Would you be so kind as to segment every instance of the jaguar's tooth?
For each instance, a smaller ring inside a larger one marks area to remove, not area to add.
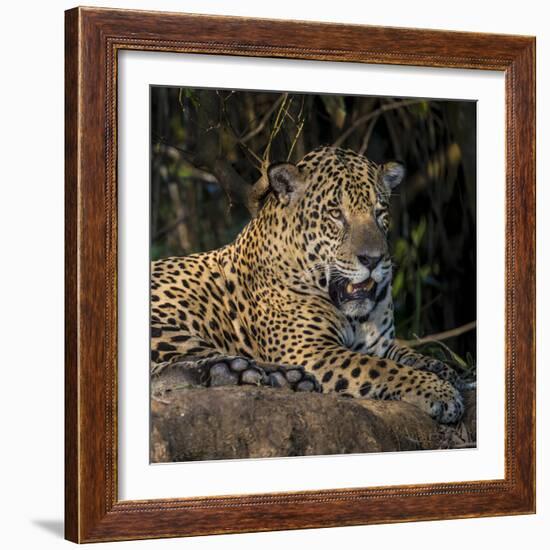
[[[366,285],[366,289],[367,291],[371,290],[375,283],[373,279],[371,278],[367,281]]]
[[[347,284],[346,288],[346,292],[349,294],[353,293],[353,285],[351,282]]]

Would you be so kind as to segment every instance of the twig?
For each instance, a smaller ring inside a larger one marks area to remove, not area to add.
[[[262,165],[263,167],[263,162],[261,158],[244,143],[239,141],[237,143],[245,152],[251,156],[253,160],[256,164],[256,168],[261,171]]]
[[[257,126],[251,130],[241,137],[238,137],[239,142],[245,143],[261,132],[269,120],[274,111],[278,108],[281,103],[285,98],[284,94],[277,99],[262,118]]]
[[[156,140],[155,145],[160,148],[164,148],[164,152],[166,152],[166,149],[170,149],[174,152],[181,158],[185,161],[194,166],[196,166],[197,162],[196,155],[184,149],[166,141],[163,137],[159,136],[154,136]]]
[[[154,242],[165,235],[169,233],[177,227],[180,223],[184,222],[187,217],[186,215],[181,215],[183,216],[178,217],[173,221],[157,231],[152,237],[152,242]]]
[[[164,141],[159,141],[156,145],[163,147],[167,150],[171,150],[180,156],[182,160],[190,164],[199,171],[203,173],[202,179],[218,183],[228,197],[230,207],[235,204],[242,204],[250,209],[250,193],[252,188],[234,169],[229,162],[220,158],[207,159],[211,161],[207,166],[202,158],[179,147]],[[209,180],[207,176],[211,176],[212,180]]]
[[[287,158],[287,162],[291,160],[290,159],[292,155],[293,150],[302,131],[304,124],[304,120],[302,120],[298,125],[298,127],[294,138],[288,153]]]
[[[238,135],[227,113],[225,106],[225,101],[223,101],[223,112],[225,116],[225,123],[226,127],[230,130],[235,140],[236,144],[242,148],[244,152],[251,156],[253,163],[256,163],[256,169],[261,170],[262,165],[262,161],[259,156],[250,149],[246,144]]]
[[[364,155],[367,150],[370,139],[371,136],[375,125],[378,120],[378,116],[372,118],[363,138],[361,146],[358,152],[359,155]]]
[[[388,103],[369,113],[360,117],[332,143],[333,147],[338,147],[344,143],[345,141],[358,127],[372,119],[387,111],[425,102],[425,100],[413,99],[415,100],[405,100],[398,102]]]
[[[284,121],[285,116],[283,116],[281,120],[281,115],[286,109],[286,102],[288,98],[288,93],[284,93],[282,97],[283,99],[277,112],[274,124],[270,133],[269,139],[264,151],[263,156],[263,164],[266,165],[269,163],[270,158],[270,154],[272,142],[275,137],[278,133]]]
[[[433,342],[444,340],[461,335],[472,330],[476,328],[477,322],[473,321],[462,326],[452,329],[438,333],[427,336],[422,338],[418,338],[411,340],[400,340],[401,343],[405,345],[410,347],[414,347],[428,343]]]

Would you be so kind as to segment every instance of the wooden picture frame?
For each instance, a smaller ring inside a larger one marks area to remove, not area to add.
[[[65,392],[66,482],[65,510],[66,538],[75,542],[89,542],[290,529],[535,513],[535,39],[531,37],[225,17],[88,8],[76,8],[66,12],[66,388]],[[189,53],[269,57],[397,65],[464,68],[504,72],[506,91],[506,348],[505,475],[503,479],[401,486],[137,501],[119,501],[117,486],[117,134],[117,53],[125,49]]]

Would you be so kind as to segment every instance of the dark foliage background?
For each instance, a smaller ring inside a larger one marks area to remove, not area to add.
[[[243,198],[269,162],[298,160],[317,145],[332,144],[352,149],[377,162],[398,159],[407,166],[407,177],[397,190],[392,203],[392,247],[395,264],[394,293],[398,337],[408,339],[435,335],[435,341],[421,344],[425,350],[450,362],[474,376],[475,355],[476,281],[476,102],[418,99],[151,87],[151,259],[209,250],[231,242],[250,218]],[[440,335],[454,330],[459,336]]]

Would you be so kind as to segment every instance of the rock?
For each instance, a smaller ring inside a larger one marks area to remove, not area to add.
[[[475,441],[477,436],[477,429],[476,422],[477,424],[476,405],[476,390],[471,390],[463,392],[465,408],[465,413],[462,421],[465,425],[469,435],[472,440]]]
[[[155,462],[321,455],[427,449],[439,448],[439,425],[419,409],[410,404],[397,401],[383,401],[352,399],[332,394],[305,393],[259,386],[234,386],[207,388],[176,388],[159,398],[153,397],[151,406],[152,422],[151,461]]]

